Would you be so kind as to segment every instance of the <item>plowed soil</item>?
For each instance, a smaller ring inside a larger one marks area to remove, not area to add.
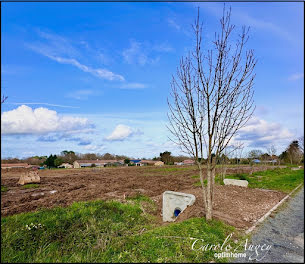
[[[113,199],[123,201],[128,197],[141,193],[150,197],[157,202],[158,206],[157,216],[161,219],[162,200],[162,193],[167,190],[191,193],[196,196],[196,200],[195,204],[187,209],[178,217],[177,221],[181,221],[191,217],[200,216],[204,216],[204,209],[200,187],[194,187],[194,183],[199,180],[191,177],[199,174],[195,167],[168,166],[162,167],[147,166],[147,167],[90,168],[82,169],[70,169],[40,170],[39,174],[41,178],[41,182],[39,188],[31,189],[24,189],[17,184],[22,170],[1,170],[1,185],[8,187],[8,192],[1,192],[1,215],[5,216],[23,212],[34,211],[41,208],[50,208],[56,206],[67,206],[76,201],[84,201],[100,199],[107,200]],[[234,186],[219,186],[215,186],[214,213],[214,217],[222,220],[238,228],[246,228],[262,216],[286,195],[282,192],[266,190],[245,188]],[[250,171],[250,167],[240,166],[241,167],[228,168],[227,173],[241,173]],[[255,171],[268,168],[255,167]]]

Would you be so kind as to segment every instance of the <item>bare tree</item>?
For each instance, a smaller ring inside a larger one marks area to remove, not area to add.
[[[304,156],[304,136],[302,136],[298,139],[299,144],[299,148],[302,152]]]
[[[2,95],[1,100],[1,104],[5,102],[7,100],[8,96]]]
[[[212,218],[216,161],[237,131],[247,123],[254,111],[253,100],[253,83],[255,76],[253,72],[256,62],[253,50],[244,51],[248,36],[249,28],[243,27],[233,48],[230,41],[235,26],[230,23],[231,8],[228,12],[224,6],[222,18],[220,20],[220,33],[215,33],[215,39],[212,43],[214,48],[203,53],[202,38],[202,25],[199,18],[199,9],[193,28],[196,41],[194,50],[185,57],[181,58],[176,77],[172,77],[170,98],[168,99],[169,111],[168,115],[169,121],[168,128],[174,137],[170,139],[180,146],[181,150],[194,158],[198,167],[207,221]],[[203,172],[203,158],[206,153],[207,159],[206,176]],[[203,183],[206,178],[207,184]]]
[[[220,170],[219,174],[220,182],[223,183],[223,181],[225,178],[229,160],[229,153],[228,148],[225,148],[223,151],[222,155],[219,158]]]
[[[233,145],[228,146],[223,150],[221,155],[220,155],[218,163],[220,164],[220,174],[219,172],[220,179],[220,183],[221,181],[222,183],[226,176],[226,172],[228,167],[229,160],[234,158],[236,162],[236,164],[239,164],[240,161],[242,156],[243,148],[243,143],[239,142],[235,142],[235,144]]]
[[[276,158],[276,152],[277,152],[275,147],[273,144],[271,145],[267,148],[267,152],[270,156],[272,161],[273,166],[274,164],[273,160]]]

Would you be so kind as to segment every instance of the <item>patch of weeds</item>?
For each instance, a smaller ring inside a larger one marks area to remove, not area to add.
[[[139,193],[138,192],[135,196],[127,197],[126,200],[130,200],[140,202],[142,201],[153,202],[149,197]]]
[[[1,185],[1,192],[7,192],[8,191],[8,187],[3,185]]]
[[[153,221],[154,220],[157,218],[149,214],[154,214],[155,214],[157,210],[157,206],[155,202],[149,198],[149,197],[139,193],[136,195],[131,197],[127,197],[126,200],[131,202],[134,204],[135,204],[140,207],[144,214],[148,214],[149,219]]]
[[[199,181],[195,183],[194,182],[194,186],[199,187],[201,187],[201,182]],[[207,179],[205,179],[204,182],[204,186],[207,186]]]
[[[24,185],[20,188],[25,189],[39,188],[40,185],[38,184],[28,184]]]

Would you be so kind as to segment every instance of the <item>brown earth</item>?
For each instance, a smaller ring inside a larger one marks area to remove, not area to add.
[[[106,200],[113,199],[123,201],[128,197],[141,193],[150,197],[157,202],[158,208],[157,213],[161,224],[162,193],[167,190],[184,192],[194,194],[197,198],[195,204],[187,209],[178,217],[177,221],[181,221],[191,217],[204,216],[204,209],[200,187],[194,187],[194,183],[199,180],[191,177],[199,174],[195,167],[176,167],[172,166],[166,167],[156,167],[149,166],[145,167],[92,168],[80,169],[72,169],[40,170],[39,174],[41,178],[41,182],[39,188],[31,189],[22,189],[17,183],[22,170],[1,170],[1,185],[8,187],[8,191],[1,193],[1,215],[5,216],[23,212],[34,211],[41,208],[50,208],[56,206],[67,206],[76,201],[84,201],[100,199]],[[286,195],[282,192],[257,189],[253,189],[234,186],[216,186],[215,190],[214,209],[214,217],[222,220],[238,228],[245,228],[250,226],[258,219],[262,216]],[[250,171],[250,167],[244,166],[228,168],[227,173],[245,173]],[[266,169],[268,167],[254,167],[254,171]]]

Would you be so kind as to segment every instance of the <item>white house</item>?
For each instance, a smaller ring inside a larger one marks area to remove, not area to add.
[[[73,166],[74,168],[78,168],[89,167],[93,166],[93,164],[97,167],[105,167],[111,165],[123,165],[122,162],[123,161],[111,160],[76,160],[75,162],[74,160]]]
[[[68,163],[63,163],[59,166],[57,167],[60,168],[73,168],[73,165],[72,165]]]

